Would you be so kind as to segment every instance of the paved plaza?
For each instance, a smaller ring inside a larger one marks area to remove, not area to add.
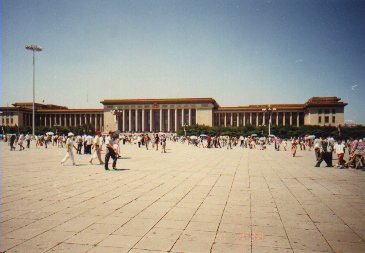
[[[0,252],[36,253],[47,252],[87,253],[194,252],[200,253],[209,252],[282,252],[302,253],[309,252],[365,252],[365,171],[341,170],[333,168],[314,168],[314,152],[298,150],[298,157],[292,158],[289,151],[274,151],[273,146],[264,151],[236,148],[232,150],[196,148],[185,144],[168,142],[166,155],[153,150],[138,149],[137,145],[122,145],[122,159],[118,160],[118,171],[105,171],[102,166],[88,164],[89,155],[76,155],[77,166],[72,166],[69,160],[64,167],[59,164],[65,153],[65,149],[53,147],[10,152],[6,143],[1,143],[1,231]]]

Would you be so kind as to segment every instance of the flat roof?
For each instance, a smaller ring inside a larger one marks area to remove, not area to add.
[[[215,99],[211,98],[159,98],[155,99],[106,99],[100,102],[105,105],[111,105],[120,104],[118,105],[125,104],[169,104],[173,103],[174,104],[195,103],[212,103],[215,107],[219,107],[219,106]]]

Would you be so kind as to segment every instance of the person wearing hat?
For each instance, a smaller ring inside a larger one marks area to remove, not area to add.
[[[75,148],[77,151],[77,147],[73,145],[73,137],[74,135],[71,131],[70,133],[69,131],[68,136],[66,143],[66,146],[67,152],[65,156],[61,162],[62,165],[64,165],[65,161],[69,159],[70,158],[72,162],[73,166],[75,166],[76,165],[74,159],[74,155],[72,149],[73,148]]]
[[[109,170],[108,165],[110,157],[113,159],[112,169],[116,169],[117,157],[117,155],[114,149],[114,144],[113,133],[111,130],[109,133],[109,137],[106,143],[107,153],[106,151],[105,162],[105,170]]]

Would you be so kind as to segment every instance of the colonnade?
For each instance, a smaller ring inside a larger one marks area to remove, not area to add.
[[[272,125],[282,125],[299,126],[304,124],[304,113],[300,112],[275,112],[271,113],[263,112],[214,112],[214,125],[219,126],[243,126],[254,125],[252,126],[268,125],[270,121]]]
[[[54,113],[50,114],[40,114],[36,115],[36,126],[46,126],[50,127],[54,126],[73,127],[84,125],[92,126],[96,129],[101,130],[103,129],[104,121],[104,117],[103,113],[98,114],[92,113],[75,113],[71,114],[59,113]]]
[[[117,111],[115,118],[117,125],[117,129],[118,129],[124,132],[139,131],[146,132],[144,131],[156,132],[160,131],[175,132],[185,125],[192,125],[197,123],[197,113],[196,109],[192,108],[185,108],[180,109],[176,108],[170,109],[171,108],[163,109],[151,109],[122,109]]]

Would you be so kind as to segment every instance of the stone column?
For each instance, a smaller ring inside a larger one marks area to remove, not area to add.
[[[163,130],[163,120],[162,122],[163,118],[163,109],[160,109],[160,132],[164,131]]]
[[[100,127],[100,131],[103,131],[103,114],[101,114],[99,120]]]
[[[250,112],[250,117],[249,122],[250,120],[250,125],[252,125],[252,112]]]
[[[243,126],[246,126],[246,114],[244,111],[243,116]]]
[[[178,111],[176,107],[175,109],[175,116],[174,114],[175,120],[175,133],[177,131],[178,127],[177,121],[178,121],[177,111]]]
[[[258,121],[259,117],[259,113],[257,111],[256,114],[256,126],[260,125],[259,124],[259,119]]]
[[[262,114],[262,119],[263,117],[262,121],[262,125],[266,125],[266,115],[264,111]]]
[[[290,112],[290,126],[292,126],[293,125],[292,112]]]
[[[188,122],[189,120],[189,126],[193,125],[192,124],[191,113],[191,108],[189,108],[189,112],[188,117],[189,117]]]
[[[170,109],[168,109],[168,132],[172,131],[171,130],[171,124],[170,113]]]
[[[94,129],[97,130],[97,114],[94,114],[93,118],[94,116]],[[120,114],[119,115],[120,117]]]
[[[138,110],[136,107],[135,112],[135,132],[138,132]]]
[[[279,112],[276,112],[276,125],[279,126]]]
[[[181,109],[182,114],[182,118],[181,125],[183,126],[185,122],[184,121],[184,109]]]
[[[230,126],[233,126],[233,113],[231,113],[230,122]]]
[[[132,109],[129,109],[129,127],[128,131],[132,131]]]
[[[298,111],[296,115],[297,115],[297,127],[299,127],[299,117],[300,115]]]
[[[224,113],[224,125],[226,128],[227,124],[227,113]]]
[[[237,113],[237,127],[239,127],[239,122],[240,116],[239,118],[240,113]]]
[[[125,119],[125,109],[123,109],[122,114],[122,130],[124,133],[126,129],[124,128],[126,128]]]
[[[145,109],[142,109],[142,132],[146,131],[145,130]]]
[[[154,131],[153,130],[153,111],[154,110],[150,109],[150,132]]]
[[[283,126],[285,126],[285,112],[283,112]]]
[[[69,123],[71,127],[72,125],[72,115],[70,113],[69,118]]]

